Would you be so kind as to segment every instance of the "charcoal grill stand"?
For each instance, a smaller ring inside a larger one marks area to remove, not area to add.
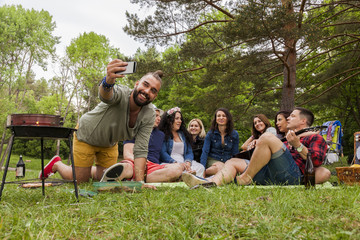
[[[15,137],[27,139],[40,139],[41,143],[41,159],[42,175],[44,175],[44,167],[43,144],[43,139],[60,139],[69,141],[70,150],[70,154],[73,176],[73,182],[75,191],[75,195],[78,202],[78,191],[74,165],[72,143],[72,137],[73,133],[77,129],[61,127],[45,126],[9,126],[12,132],[9,142],[10,147],[5,167],[1,185],[0,194],[0,201],[1,199],[3,190],[5,183],[10,183],[10,182],[5,182],[10,160],[11,153]],[[42,192],[45,196],[45,179],[42,179]],[[16,182],[11,182],[12,184]]]

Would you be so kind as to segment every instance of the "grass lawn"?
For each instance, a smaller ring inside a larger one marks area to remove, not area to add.
[[[24,189],[15,184],[6,184],[0,204],[0,239],[360,239],[360,187],[356,186],[352,187],[341,185],[333,187],[330,183],[312,190],[305,190],[303,186],[271,187],[253,186],[241,187],[231,184],[217,188],[192,190],[182,187],[158,187],[157,191],[145,189],[138,193],[100,193],[93,197],[81,197],[78,204],[73,193],[73,183],[69,183],[59,186],[46,188],[46,197],[42,196],[41,188],[35,189]],[[26,178],[37,178],[40,168],[40,160],[31,159],[27,163]],[[80,189],[93,190],[92,182],[79,185]],[[7,181],[15,181],[14,171],[8,171]],[[15,166],[19,156],[13,155],[11,167]],[[327,165],[330,169],[334,170],[335,165]],[[330,182],[338,181],[334,175]],[[59,178],[58,173],[54,177]]]

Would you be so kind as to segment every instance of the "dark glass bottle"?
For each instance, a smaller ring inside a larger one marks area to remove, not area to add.
[[[313,165],[313,163],[311,159],[311,153],[309,152],[308,151],[306,163],[305,165],[304,178],[304,184],[306,189],[313,187],[315,188],[315,169]]]
[[[20,155],[20,158],[16,166],[16,178],[21,178],[25,177],[25,164],[22,158],[22,155]]]

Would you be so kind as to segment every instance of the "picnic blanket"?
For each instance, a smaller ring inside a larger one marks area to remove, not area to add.
[[[131,181],[114,181],[112,182],[94,182],[93,185],[95,191],[100,192],[114,192],[112,193],[121,192],[137,192],[141,191],[142,184],[141,182]]]
[[[249,188],[304,188],[304,185],[247,185],[242,187]],[[171,183],[149,183],[147,184],[152,185],[158,187],[179,187],[190,188],[183,182],[175,182]],[[333,186],[330,182],[326,182],[322,184],[316,184],[316,189],[330,189],[337,188],[337,186]]]
[[[125,181],[121,182],[93,182],[94,191],[87,190],[83,189],[79,189],[79,195],[83,197],[92,197],[96,195],[100,192],[110,192],[114,193],[129,192],[140,192],[142,183],[138,182],[130,181]],[[265,189],[278,188],[304,188],[304,185],[249,185],[245,186],[240,186],[246,188],[261,188]],[[178,187],[187,189],[191,189],[183,182],[171,182],[169,183],[149,183],[147,184],[152,185],[158,188],[167,187],[173,188]],[[333,186],[330,182],[326,182],[323,184],[317,184],[315,189],[339,189],[339,186]],[[65,190],[72,193],[75,191],[72,189]]]

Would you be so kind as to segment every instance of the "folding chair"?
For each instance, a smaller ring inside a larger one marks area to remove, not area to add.
[[[354,157],[351,164],[360,164],[360,132],[355,132],[354,135]]]
[[[342,126],[340,122],[341,121],[336,120],[334,121],[329,121],[323,124],[324,125],[328,126],[328,128],[320,132],[327,144],[328,148],[325,159],[324,164],[330,164],[336,162],[340,160],[341,162],[341,157],[343,153],[343,150],[341,142],[343,134],[342,130]]]

